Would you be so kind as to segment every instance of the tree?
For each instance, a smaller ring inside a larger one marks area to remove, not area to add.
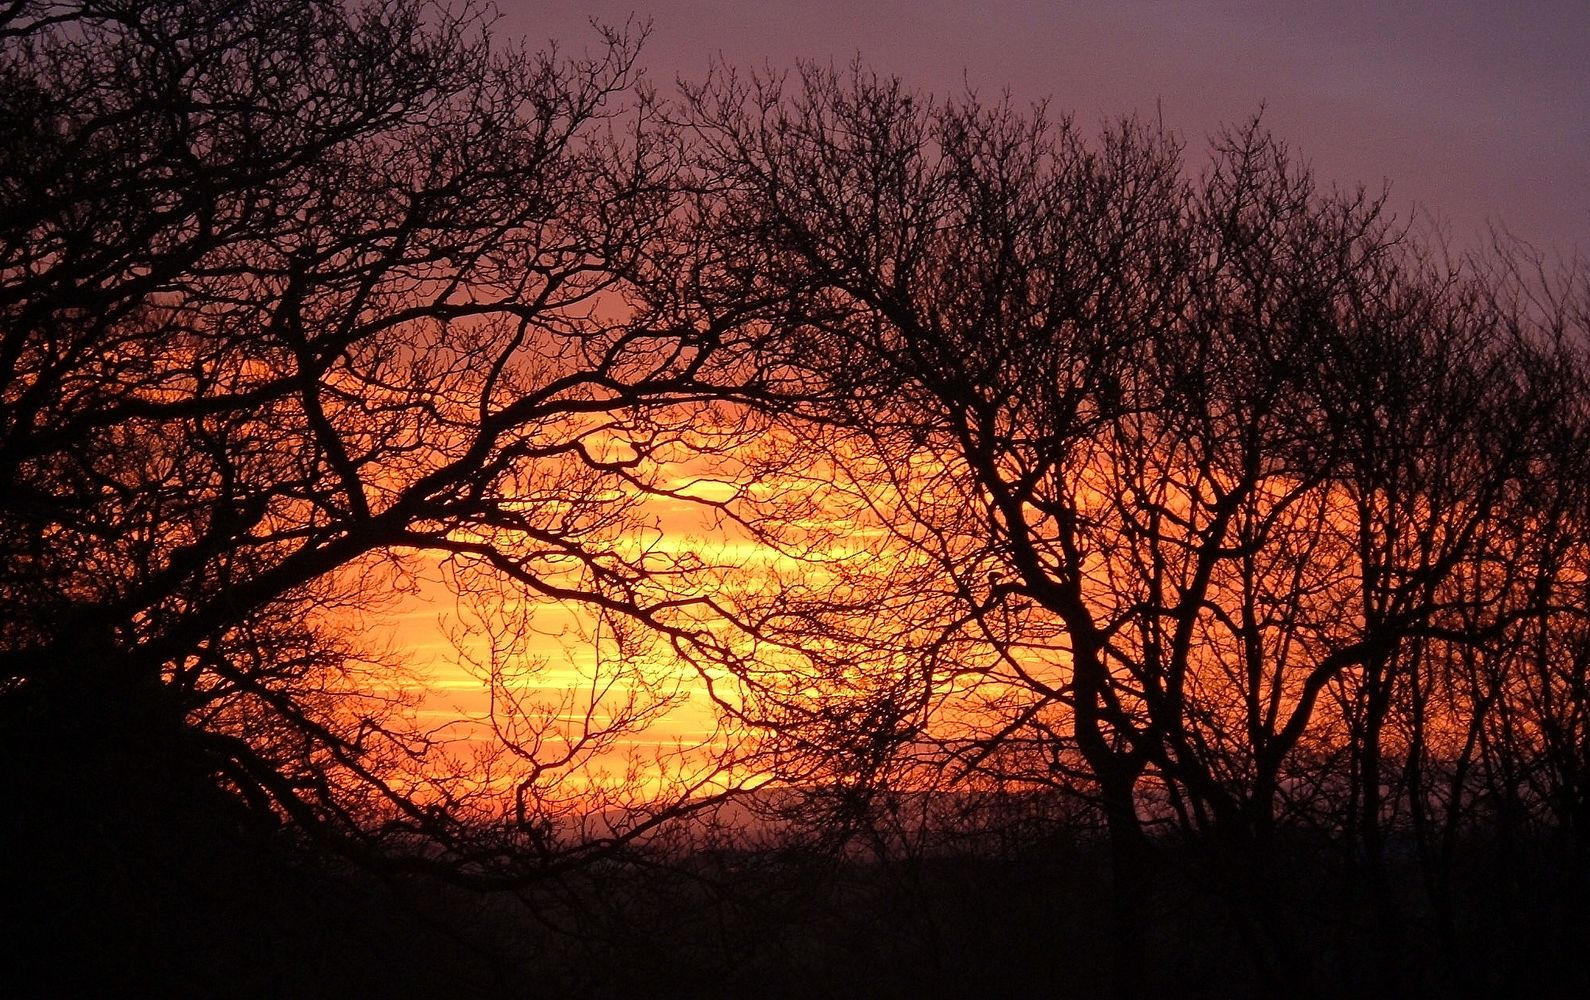
[[[642,646],[689,647],[693,633],[669,622],[701,603],[668,590],[689,559],[633,540],[655,517],[640,502],[693,449],[727,447],[736,427],[703,414],[756,379],[715,316],[681,307],[694,235],[681,213],[677,145],[636,83],[637,33],[604,31],[594,56],[541,55],[493,40],[485,9],[408,0],[23,3],[0,14],[0,317],[0,592],[0,696],[6,775],[34,805],[21,824],[41,830],[121,809],[146,819],[219,789],[224,809],[290,826],[364,858],[437,868],[455,878],[506,879],[587,843],[560,840],[557,783],[676,699]],[[358,618],[438,563],[467,597],[512,590],[510,606],[484,600],[496,705],[489,762],[453,756],[448,733],[418,724],[402,676],[366,649]],[[538,683],[517,642],[536,599],[578,603],[605,622],[597,668],[575,712],[540,703],[509,681]],[[606,845],[638,830],[601,830]]]
[[[1098,804],[1115,853],[1121,974],[1130,983],[1142,907],[1152,893],[1144,857],[1173,833],[1209,860],[1270,989],[1290,988],[1310,960],[1278,900],[1276,829],[1320,827],[1367,858],[1387,952],[1399,952],[1398,919],[1380,864],[1387,799],[1388,719],[1437,646],[1456,656],[1545,621],[1538,595],[1561,585],[1494,567],[1535,565],[1554,551],[1536,518],[1560,519],[1525,500],[1539,471],[1560,465],[1584,371],[1558,326],[1533,321],[1477,266],[1424,253],[1366,193],[1326,191],[1257,122],[1217,138],[1203,173],[1194,176],[1170,136],[1129,120],[1088,143],[1071,123],[971,98],[938,103],[885,78],[806,67],[795,80],[719,77],[689,95],[693,125],[724,191],[716,238],[755,265],[784,339],[783,360],[812,384],[788,421],[812,480],[834,481],[824,521],[783,472],[733,507],[748,529],[803,567],[747,597],[745,612],[797,649],[785,674],[742,677],[748,713],[843,786],[933,788],[970,779],[1068,788]]]

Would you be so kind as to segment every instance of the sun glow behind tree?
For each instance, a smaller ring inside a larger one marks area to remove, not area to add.
[[[1278,990],[1305,937],[1271,918],[1291,843],[1328,844],[1389,928],[1400,918],[1391,878],[1414,855],[1451,948],[1453,859],[1469,839],[1546,830],[1582,847],[1586,777],[1590,294],[1582,266],[1546,269],[1515,245],[1459,256],[1396,224],[1370,193],[1326,189],[1257,121],[1225,132],[1196,157],[1161,127],[1128,118],[1093,134],[1008,100],[938,99],[859,67],[746,78],[727,68],[663,101],[636,78],[636,37],[608,31],[596,56],[572,61],[492,41],[483,14],[397,0],[363,5],[208,2],[8,7],[0,251],[0,589],[0,709],[11,797],[71,814],[77,789],[117,773],[107,813],[140,831],[170,812],[327,843],[354,860],[498,887],[527,885],[595,857],[637,857],[679,829],[718,835],[712,808],[740,793],[806,843],[888,859],[960,824],[969,842],[1031,805],[1041,836],[1079,831],[1109,844],[1122,960],[1145,932],[1154,858],[1185,843],[1222,883],[1263,978]]]

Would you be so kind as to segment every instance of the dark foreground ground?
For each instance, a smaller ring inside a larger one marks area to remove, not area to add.
[[[272,838],[200,829],[94,830],[44,839],[22,836],[12,821],[6,858],[6,995],[507,997],[744,996],[1268,996],[1277,990],[1255,973],[1225,893],[1193,876],[1193,864],[1168,854],[1131,914],[1143,931],[1128,955],[1119,953],[1112,915],[1116,903],[1103,857],[1085,845],[1054,846],[1021,858],[942,857],[904,865],[839,861],[804,851],[712,852],[666,867],[613,862],[517,895],[477,893],[413,878],[383,878],[346,868]],[[1369,910],[1332,871],[1297,872],[1282,919],[1305,949],[1285,971],[1290,996],[1590,996],[1585,910],[1568,872],[1533,871],[1462,914],[1456,950],[1443,950],[1412,901],[1405,904],[1399,942],[1384,941]],[[1133,979],[1117,992],[1111,975]]]
[[[1456,864],[1451,921],[1434,919],[1427,885],[1411,857],[1393,864],[1378,895],[1362,873],[1323,847],[1293,844],[1265,887],[1273,909],[1256,915],[1200,855],[1162,844],[1129,894],[1115,891],[1106,854],[1088,836],[1045,834],[1018,842],[973,838],[956,852],[887,862],[810,849],[715,850],[610,860],[518,893],[483,893],[413,876],[379,875],[252,823],[200,776],[177,782],[169,762],[137,771],[107,749],[99,766],[51,775],[45,758],[12,753],[0,769],[0,996],[583,997],[967,997],[1590,996],[1590,871],[1552,843],[1474,843]],[[1263,973],[1252,960],[1255,934],[1285,944]]]

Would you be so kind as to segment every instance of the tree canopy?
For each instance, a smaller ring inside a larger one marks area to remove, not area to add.
[[[9,751],[30,761],[94,752],[139,755],[164,742],[253,810],[352,845],[424,844],[466,867],[480,851],[500,865],[541,844],[537,797],[669,700],[639,679],[592,678],[592,689],[616,692],[571,729],[540,708],[503,699],[490,721],[501,753],[490,796],[518,795],[521,840],[478,837],[494,812],[477,762],[457,759],[405,710],[406,687],[358,632],[356,614],[411,586],[416,570],[439,562],[499,645],[522,638],[510,591],[585,605],[595,615],[662,628],[658,607],[682,602],[657,588],[678,570],[667,552],[633,544],[647,520],[636,505],[678,451],[725,447],[734,429],[702,417],[709,402],[736,397],[759,378],[710,311],[680,301],[702,257],[682,197],[679,143],[635,85],[638,33],[604,32],[593,56],[540,55],[491,38],[485,11],[401,0],[364,4],[217,2],[14,4],[5,13],[0,292],[2,314],[0,576],[7,607],[0,644]],[[606,669],[631,671],[622,648]]]

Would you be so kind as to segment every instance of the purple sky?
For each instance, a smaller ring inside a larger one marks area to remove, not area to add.
[[[1242,121],[1264,104],[1266,124],[1311,162],[1320,178],[1348,185],[1391,183],[1392,207],[1403,216],[1416,206],[1443,219],[1461,244],[1476,243],[1488,222],[1498,222],[1544,249],[1590,253],[1590,0],[1228,2],[1153,0],[791,0],[785,3],[718,0],[496,0],[505,17],[502,29],[538,43],[554,38],[575,52],[591,43],[590,17],[621,25],[631,14],[654,23],[642,60],[657,83],[700,77],[715,54],[737,64],[785,68],[801,57],[845,62],[858,53],[871,67],[932,91],[957,90],[965,79],[987,96],[1007,87],[1019,101],[1050,97],[1055,112],[1073,112],[1083,124],[1135,111],[1152,116],[1159,101],[1166,123],[1196,145],[1222,123]]]

